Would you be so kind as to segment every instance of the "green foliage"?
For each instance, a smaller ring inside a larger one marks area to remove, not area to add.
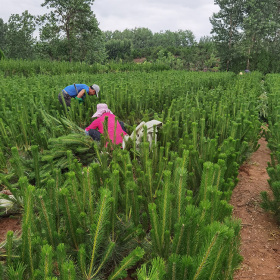
[[[258,99],[263,92],[262,74],[255,72],[242,76],[231,73],[189,72],[177,70],[151,71],[155,66],[148,63],[138,66],[130,64],[108,64],[106,75],[97,72],[106,68],[96,68],[94,74],[82,64],[68,63],[42,64],[40,69],[36,61],[31,66],[30,72],[12,77],[9,71],[18,65],[19,74],[29,70],[23,61],[11,61],[11,65],[5,60],[1,82],[0,131],[1,186],[8,187],[22,206],[22,234],[18,241],[10,237],[4,248],[9,253],[2,270],[5,278],[9,269],[16,270],[19,263],[24,267],[23,279],[119,279],[127,276],[128,269],[134,270],[141,278],[164,279],[222,279],[225,274],[229,280],[240,261],[239,248],[239,236],[240,224],[231,219],[232,208],[228,202],[237,181],[238,167],[256,147],[260,130]],[[99,144],[85,134],[84,128],[90,124],[92,115],[98,102],[107,103],[111,111],[124,122],[130,135],[140,122],[154,119],[162,121],[163,125],[153,137],[150,146],[146,127],[139,145],[132,139],[125,149],[112,145],[105,146],[106,135]],[[58,93],[65,85],[77,80],[90,84],[94,81],[101,85],[102,96],[98,99],[88,96],[83,104],[71,104],[69,109],[62,107],[57,98]],[[273,107],[269,100],[267,108]]]
[[[105,47],[107,52],[108,58],[109,59],[113,59],[117,60],[120,59],[124,59],[129,58],[131,54],[131,50],[132,46],[131,41],[127,40],[128,39],[122,40],[114,40],[112,39],[106,43]]]
[[[6,59],[5,58],[5,57],[4,53],[0,48],[0,60]]]
[[[147,28],[137,28],[102,32],[98,26],[98,21],[92,10],[93,0],[74,0],[66,3],[61,0],[45,0],[41,5],[50,8],[50,12],[41,16],[34,16],[25,11],[20,15],[12,13],[7,24],[0,19],[0,48],[8,59],[38,59],[50,61],[71,61],[87,63],[91,71],[100,68],[104,71],[112,71],[111,67],[104,63],[111,64],[112,60],[116,61],[120,68],[127,70],[138,68],[149,70],[177,69],[183,69],[193,71],[207,71],[216,72],[221,70],[232,71],[237,73],[244,69],[248,69],[265,73],[279,73],[279,38],[277,30],[279,29],[279,17],[277,1],[271,0],[232,1],[224,0],[218,0],[214,3],[220,7],[219,12],[213,14],[210,20],[212,27],[212,37],[201,37],[197,43],[192,30],[179,30],[174,32],[167,30],[154,33]],[[145,66],[136,66],[131,62],[133,58],[148,61]],[[130,61],[132,65],[124,66],[122,61]],[[35,29],[40,31],[39,38],[35,38]],[[158,57],[158,52],[165,52],[164,57]],[[151,66],[151,62],[156,62],[155,66]],[[4,56],[1,52],[0,59]],[[27,67],[26,72],[30,73]]]
[[[137,270],[137,278],[140,280],[144,280],[148,279],[153,280],[158,280],[163,279],[164,274],[166,273],[165,270],[165,264],[164,260],[158,257],[151,260],[151,264],[147,265],[147,264],[142,265],[140,269]],[[147,272],[147,268],[148,266],[148,270]]]
[[[24,277],[25,266],[21,263],[19,263],[14,267],[9,266],[7,270],[7,275],[8,279],[13,280],[22,280],[26,279]]]
[[[265,88],[268,92],[265,92],[265,99],[266,103],[267,115],[269,125],[268,129],[264,130],[264,133],[268,141],[268,147],[272,150],[271,157],[271,162],[268,163],[267,172],[269,174],[269,178],[268,182],[272,191],[272,195],[270,195],[266,192],[261,192],[262,202],[262,207],[267,211],[271,211],[275,215],[279,224],[280,221],[280,179],[279,175],[280,170],[279,159],[280,154],[279,151],[280,146],[279,145],[280,141],[279,128],[279,80],[280,82],[278,75],[268,75],[265,80]]]
[[[217,50],[221,61],[222,69],[233,71],[237,73],[242,69],[258,70],[264,73],[273,72],[277,72],[278,67],[273,62],[274,59],[278,60],[278,48],[275,44],[278,39],[278,35],[275,35],[275,31],[279,26],[279,14],[276,12],[278,7],[276,1],[231,1],[219,0],[214,3],[220,6],[220,11],[216,13],[211,17],[210,21],[212,25],[212,30],[213,38],[216,44]],[[271,42],[268,38],[274,38]]]
[[[33,34],[36,28],[35,17],[28,13],[28,11],[26,11],[21,14],[23,15],[15,14],[11,15],[8,22],[5,36],[6,38],[5,52],[7,57],[15,59],[30,59],[34,58],[34,48],[35,40]]]
[[[168,52],[166,57],[163,50],[162,50],[158,53],[158,57],[155,63],[160,64],[162,64],[168,67],[170,67],[170,69],[183,69],[183,63],[181,59],[173,57],[175,56],[171,54],[173,53]]]
[[[268,116],[268,98],[266,92],[265,92],[259,96],[259,106],[258,104],[259,115],[262,120],[266,120]]]
[[[89,47],[93,47],[91,43],[96,42],[101,38],[101,33],[98,27],[97,21],[91,10],[91,6],[94,2],[93,0],[73,1],[66,4],[64,1],[58,0],[45,0],[42,6],[46,6],[48,8],[52,8],[51,12],[43,17],[43,20],[47,22],[42,27],[45,36],[51,43],[60,35],[66,37],[66,55],[69,61],[76,60],[84,60],[87,58],[87,54]],[[53,38],[53,32],[55,28],[57,35]],[[92,37],[87,36],[90,33]]]
[[[130,268],[138,262],[144,255],[145,251],[141,248],[138,247],[132,251],[126,258],[124,258],[120,264],[109,277],[108,279],[111,280],[116,280],[121,278],[125,278],[127,275],[127,269]]]

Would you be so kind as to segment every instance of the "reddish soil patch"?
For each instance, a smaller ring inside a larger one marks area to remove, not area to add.
[[[10,217],[12,216],[8,217],[6,217],[0,218],[0,242],[4,241],[6,239],[6,235],[9,230],[14,231],[14,235],[17,234],[17,235],[20,234],[21,230],[21,217],[19,216]]]
[[[260,192],[267,191],[271,196],[271,191],[267,181],[269,177],[266,171],[267,164],[270,160],[270,151],[267,147],[267,143],[263,137],[259,141],[260,147],[247,161],[239,170],[239,181],[232,194],[231,203],[234,207],[233,217],[241,219],[242,223],[241,238],[241,254],[243,257],[243,261],[240,267],[236,272],[234,276],[234,280],[273,280],[280,279],[280,229],[272,213],[265,212],[260,206],[261,201]]]

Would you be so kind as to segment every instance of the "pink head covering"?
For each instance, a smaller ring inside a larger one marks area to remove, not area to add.
[[[103,103],[99,103],[101,104],[97,104],[97,110],[93,116],[92,117],[92,118],[97,117],[101,117],[104,113],[108,113],[113,114],[108,108],[107,104]]]

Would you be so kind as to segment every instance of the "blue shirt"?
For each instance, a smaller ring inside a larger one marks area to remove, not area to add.
[[[76,84],[77,91],[76,90],[74,86],[75,85],[70,85],[64,88],[64,92],[65,91],[72,97],[76,97],[77,95],[82,89],[85,89],[87,94],[89,93],[89,87],[85,84]],[[85,95],[81,98],[85,98],[86,95]],[[77,92],[78,91],[78,93]]]

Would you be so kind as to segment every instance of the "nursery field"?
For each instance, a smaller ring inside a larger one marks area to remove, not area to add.
[[[264,208],[277,214],[277,187],[280,183],[278,161],[280,108],[278,103],[280,91],[278,75],[263,76],[258,72],[242,75],[231,73],[190,72],[169,70],[157,71],[108,71],[103,73],[84,71],[64,73],[11,74],[0,68],[0,191],[8,190],[13,196],[2,194],[2,198],[14,200],[13,210],[21,215],[21,234],[9,230],[0,247],[0,279],[69,279],[123,279],[129,274],[135,279],[201,279],[232,279],[234,272],[241,263],[240,246],[241,221],[233,218],[230,200],[238,179],[238,170],[244,162],[259,146],[258,141],[263,134],[269,142],[273,160],[268,169],[276,200],[271,200],[266,193],[262,193]],[[160,120],[163,124],[150,146],[145,133],[139,146],[132,138],[123,149],[118,146],[95,142],[83,132],[91,122],[97,103],[107,103],[111,111],[124,122],[129,135],[141,121]],[[99,98],[87,96],[83,105],[73,101],[69,110],[59,103],[57,95],[64,87],[73,83],[98,84],[101,89]],[[272,128],[263,132],[262,120],[268,121]],[[8,210],[0,206],[3,215]]]

